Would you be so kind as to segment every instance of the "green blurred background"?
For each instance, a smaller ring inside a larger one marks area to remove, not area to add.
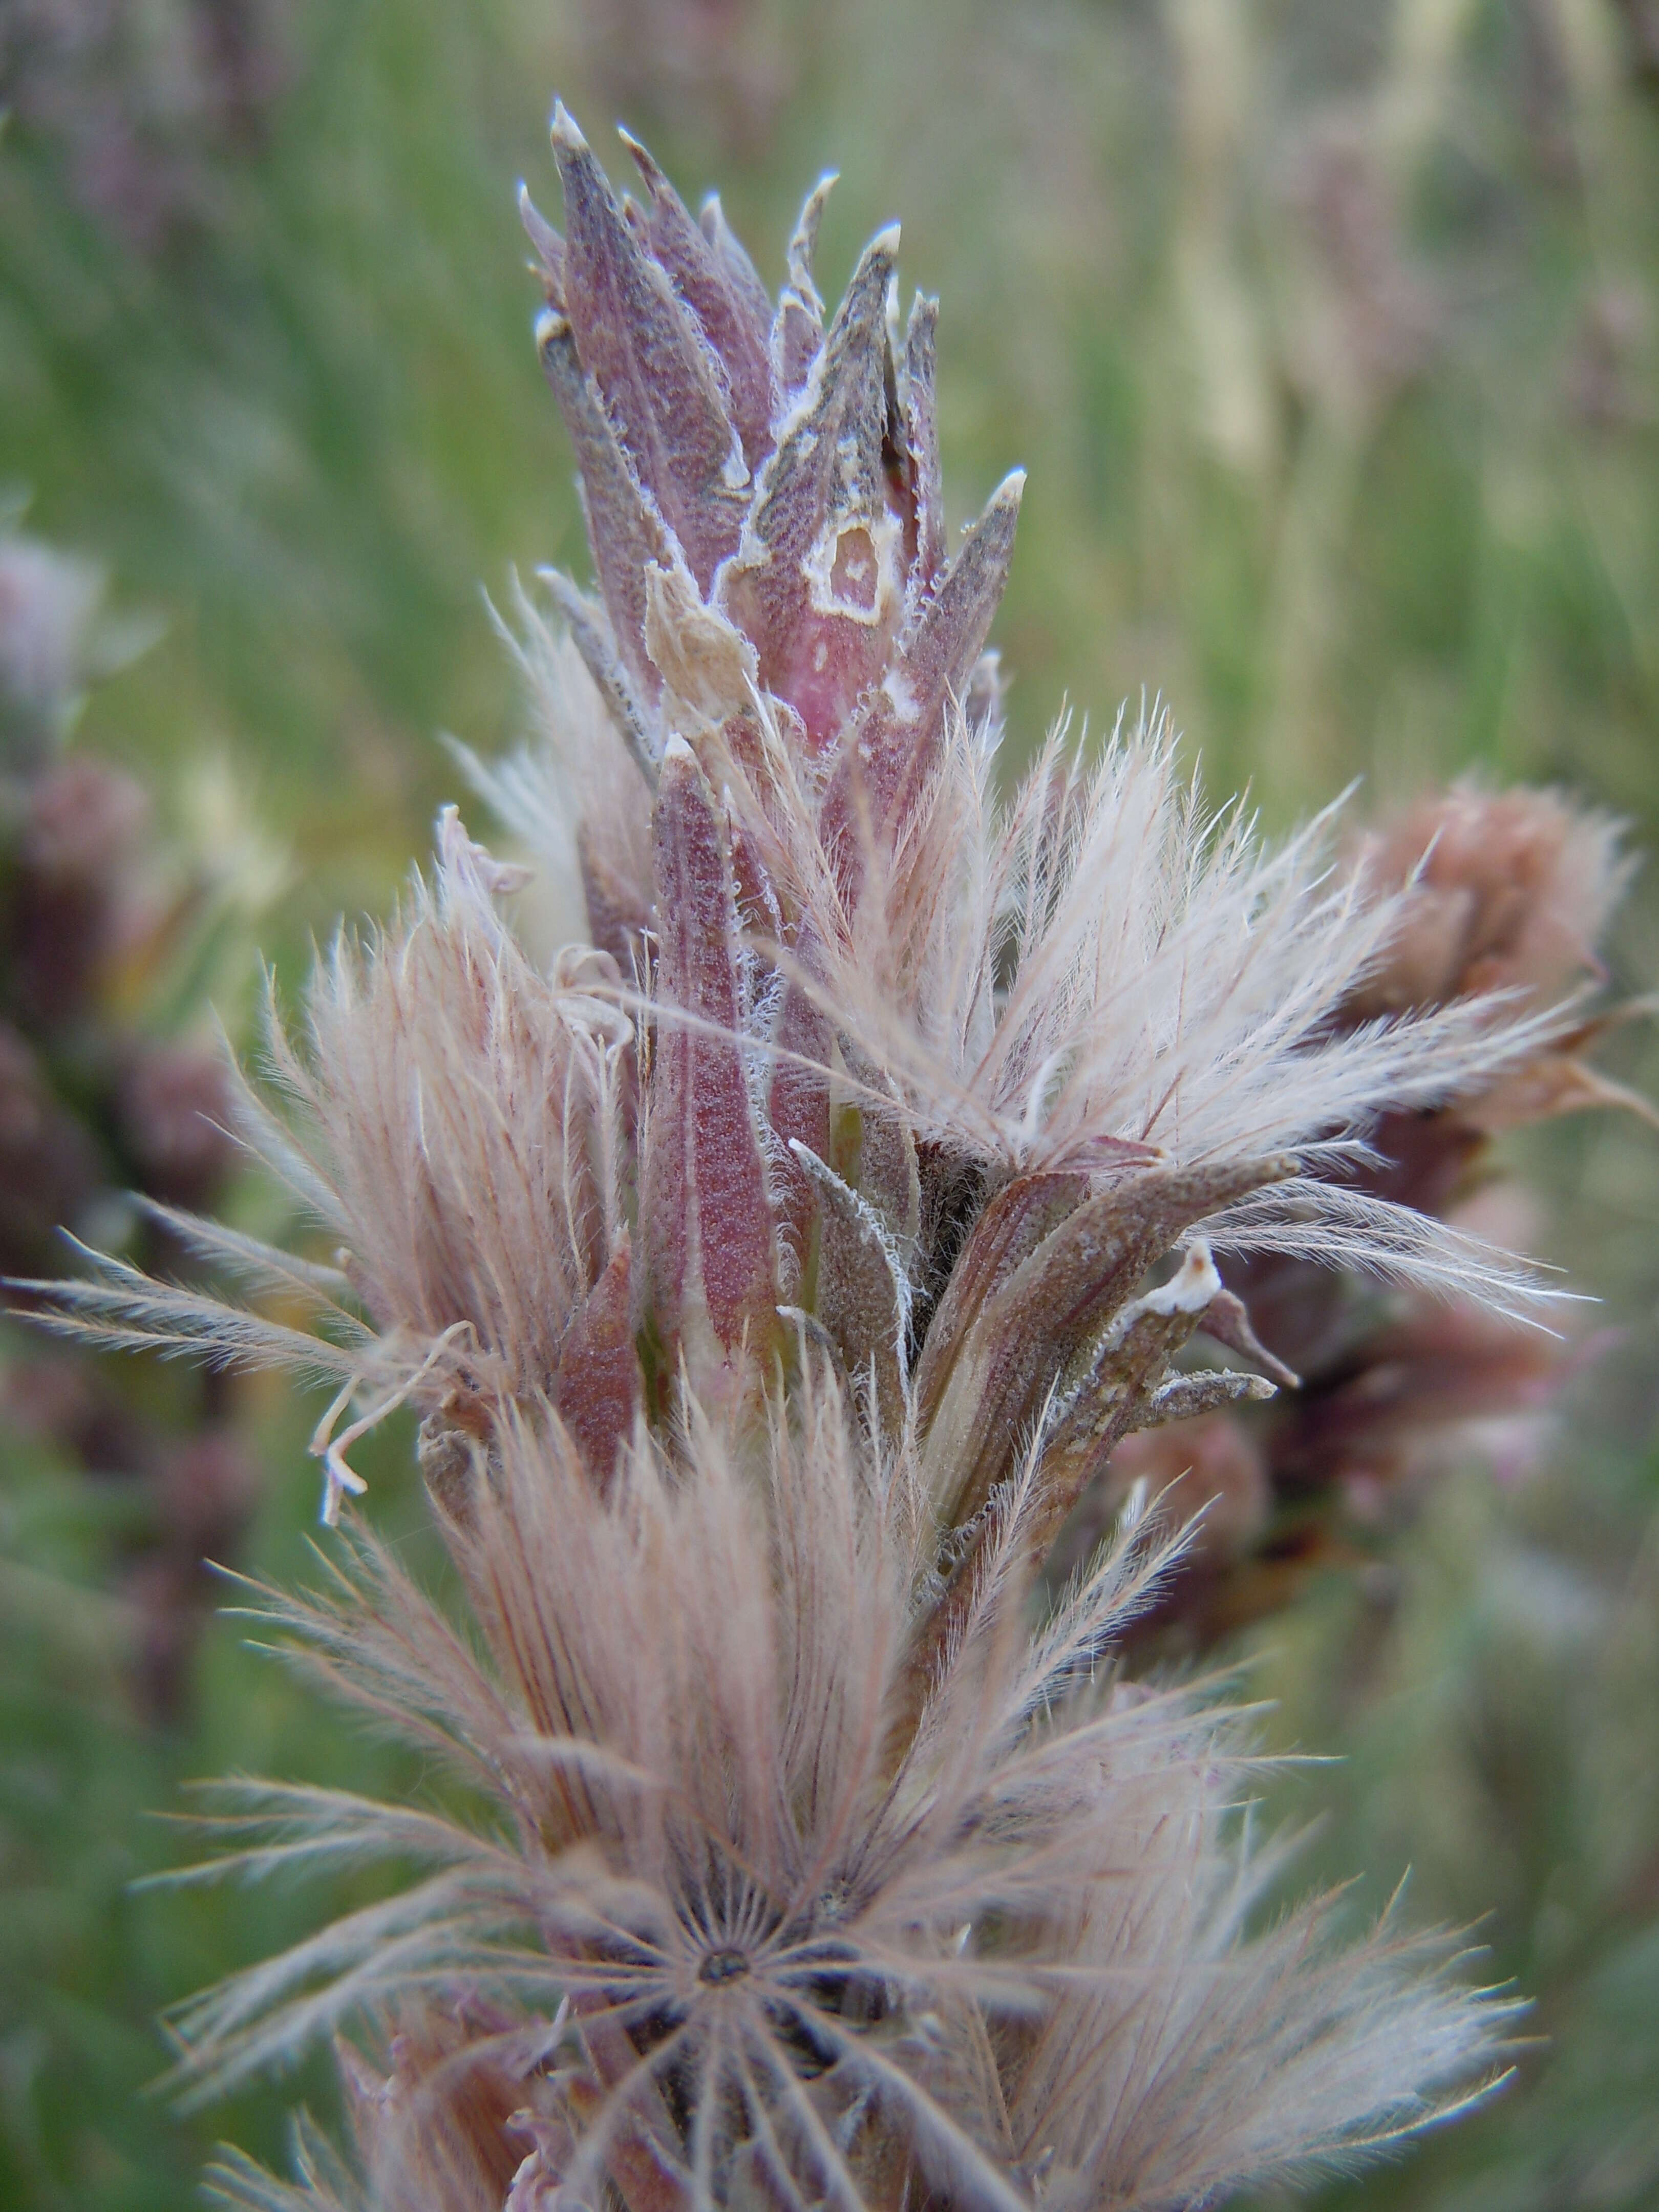
[[[544,120],[556,88],[616,168],[604,125],[624,117],[691,196],[713,184],[770,283],[803,191],[835,166],[820,280],[830,295],[877,223],[902,218],[905,278],[941,294],[942,434],[952,510],[964,519],[1016,462],[1031,470],[1013,580],[1000,623],[1016,754],[1067,703],[1098,725],[1144,691],[1166,696],[1218,792],[1248,781],[1279,823],[1359,777],[1376,809],[1459,773],[1565,783],[1659,842],[1659,0],[0,0],[0,492],[28,496],[27,529],[104,565],[115,613],[156,626],[149,650],[89,693],[72,744],[122,763],[150,787],[174,868],[217,885],[182,966],[134,981],[124,1019],[194,1036],[210,996],[234,1036],[250,1036],[258,945],[291,989],[337,912],[384,909],[457,779],[440,732],[490,752],[520,735],[521,708],[482,599],[541,562],[583,566],[570,454],[534,362],[515,180],[558,214]],[[1345,1758],[1285,1788],[1291,1814],[1328,1814],[1304,1861],[1380,1901],[1410,1866],[1414,1913],[1479,1927],[1488,1971],[1538,2001],[1519,2081],[1490,2109],[1322,2202],[1516,2212],[1659,2205],[1659,1140],[1636,1120],[1598,1115],[1516,1143],[1540,1196],[1534,1241],[1605,1302],[1546,1453],[1524,1476],[1473,1449],[1382,1575],[1328,1577],[1253,1641],[1276,1741]],[[167,2059],[155,2016],[168,2002],[316,1922],[314,1893],[135,1890],[185,1849],[163,1821],[186,1778],[232,1770],[412,1784],[219,1618],[190,1644],[183,1679],[161,1708],[137,1691],[136,1523],[156,1506],[6,1418],[0,1495],[0,2204],[28,2212],[147,2212],[183,2204],[216,2136],[280,2160],[284,2106],[301,2094],[328,2112],[327,2069],[187,2118],[146,2090]],[[302,1447],[315,1411],[273,1385],[240,1385],[230,1410],[261,1471],[234,1542],[240,1569],[303,1577],[317,1485]],[[1650,865],[1615,933],[1611,981],[1626,995],[1659,985],[1659,895]],[[406,1434],[390,1428],[367,1455],[376,1510],[419,1544]],[[135,1365],[117,1385],[160,1419],[188,1419],[191,1384]],[[1635,1024],[1603,1056],[1612,1073],[1659,1096],[1659,1049]],[[239,1187],[232,1208],[256,1223],[270,1199]]]

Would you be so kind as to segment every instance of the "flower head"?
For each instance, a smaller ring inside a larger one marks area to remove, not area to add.
[[[701,1423],[672,1466],[641,1437],[602,1499],[556,1425],[516,1426],[448,1497],[446,1529],[487,1650],[476,1655],[380,1548],[362,1537],[333,1594],[266,1606],[340,1687],[460,1770],[497,1809],[483,1827],[332,1793],[238,1784],[210,1824],[232,1849],[204,1874],[396,1855],[425,1870],[414,1887],[186,2008],[176,2023],[209,2089],[367,2004],[383,2015],[386,2057],[352,2062],[371,2203],[443,2209],[497,2201],[511,2160],[516,2206],[590,2202],[608,2185],[629,2204],[884,2203],[909,2185],[981,2205],[1169,2205],[1413,2124],[1484,2049],[1499,2010],[1431,1971],[1431,1950],[1386,1932],[1357,1953],[1334,1942],[1328,1903],[1249,1932],[1278,1858],[1251,1850],[1236,1810],[1249,1772],[1238,1716],[1192,1689],[1096,1691],[1100,1660],[1169,1564],[1170,1544],[1134,1517],[1031,1639],[1023,1626],[1036,1455],[991,1506],[971,1601],[917,1695],[906,1630],[924,1520],[902,1468],[880,1483],[837,1385],[812,1361],[788,1419],[773,1427],[762,1475]]]
[[[465,1633],[356,1528],[332,1591],[261,1602],[336,1688],[428,1747],[472,1814],[253,1784],[232,1791],[219,1823],[246,1868],[400,1856],[414,1883],[185,2010],[185,2075],[204,2091],[355,2017],[370,2041],[349,2063],[368,2201],[386,2205],[563,2207],[1186,2205],[1392,2137],[1490,2075],[1504,2013],[1390,1929],[1344,1948],[1322,1900],[1275,1921],[1265,1902],[1283,1859],[1252,1844],[1241,1720],[1210,1691],[1129,1684],[1111,1656],[1182,1553],[1141,1498],[1050,1601],[1042,1570],[1125,1436],[1271,1395],[1287,1380],[1213,1255],[1330,1262],[1528,1314],[1545,1294],[1526,1270],[1368,1178],[1389,1116],[1431,1115],[1525,1071],[1570,1025],[1552,969],[1530,1002],[1447,988],[1371,1007],[1395,948],[1424,927],[1424,869],[1344,865],[1326,821],[1273,850],[1240,808],[1208,812],[1159,719],[1087,757],[1058,736],[1006,804],[994,796],[999,685],[986,642],[1011,558],[1019,484],[1012,477],[952,551],[939,493],[932,303],[893,312],[894,231],[874,239],[830,318],[811,277],[823,186],[807,203],[775,305],[712,203],[695,222],[641,148],[641,202],[622,204],[561,108],[564,235],[524,206],[545,297],[537,342],[580,464],[597,590],[549,578],[557,626],[521,605],[518,649],[552,725],[542,746],[477,778],[526,845],[579,866],[592,941],[538,969],[507,918],[512,879],[446,815],[436,871],[387,929],[323,961],[300,1045],[272,1034],[282,1114],[246,1090],[243,1130],[340,1248],[321,1265],[173,1215],[179,1235],[314,1313],[311,1333],[106,1266],[58,1306],[108,1334],[318,1367],[340,1386],[316,1440],[338,1509],[353,1437],[400,1400],[416,1405],[433,1508],[471,1615]],[[349,2183],[308,2153],[309,2195],[336,2202]],[[1245,1365],[1181,1364],[1200,1334]],[[271,2205],[283,2189],[240,2170],[226,2185]]]

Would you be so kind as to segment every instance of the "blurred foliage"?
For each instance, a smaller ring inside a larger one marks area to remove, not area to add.
[[[87,702],[76,743],[127,765],[200,849],[226,840],[209,764],[297,859],[295,882],[259,934],[289,982],[336,911],[383,907],[455,780],[438,732],[490,750],[514,736],[520,711],[479,593],[544,561],[582,566],[570,456],[535,368],[512,187],[519,174],[556,211],[542,125],[556,88],[589,123],[623,111],[688,191],[712,183],[772,281],[797,201],[823,165],[843,171],[823,231],[826,293],[880,220],[903,216],[908,276],[942,295],[943,443],[955,513],[964,518],[1017,460],[1032,472],[1002,632],[1017,734],[1030,742],[1068,699],[1098,721],[1144,686],[1168,696],[1222,791],[1248,778],[1276,821],[1363,775],[1378,807],[1461,772],[1567,782],[1655,846],[1659,799],[1659,22],[1648,0],[10,0],[0,42],[0,486],[31,491],[30,529],[105,564],[161,640]],[[1339,1808],[1308,1854],[1310,1872],[1362,1868],[1373,1901],[1413,1863],[1415,1911],[1480,1925],[1493,1971],[1536,1995],[1539,2037],[1507,2095],[1331,2201],[1498,2212],[1633,2212],[1659,2197],[1659,1174],[1649,1132],[1602,1115],[1534,1133],[1512,1149],[1541,1195],[1540,1242],[1608,1303],[1542,1471],[1502,1484],[1474,1449],[1384,1576],[1322,1583],[1260,1640],[1279,1741],[1347,1758],[1285,1796]],[[306,1893],[131,1889],[182,1851],[149,1814],[178,1808],[182,1778],[234,1767],[385,1784],[386,1753],[347,1734],[224,1620],[201,1643],[185,1706],[157,1725],[135,1696],[129,1492],[9,1437],[0,1526],[0,2202],[96,2212],[178,2205],[213,2135],[273,2154],[290,2085],[189,2118],[141,2091],[165,2062],[157,2008],[313,1922]],[[240,1564],[275,1578],[307,1575],[307,1410],[264,1387],[238,1400],[267,1483]],[[1612,953],[1614,985],[1636,992],[1659,976],[1659,896],[1639,884]],[[373,1452],[376,1509],[415,1528],[406,1437],[389,1431]],[[1659,1092],[1659,1050],[1633,1025],[1607,1055],[1614,1073]],[[246,1027],[238,966],[207,956],[190,988]],[[119,1388],[161,1406],[175,1379],[131,1369]]]

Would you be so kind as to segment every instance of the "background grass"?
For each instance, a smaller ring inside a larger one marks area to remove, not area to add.
[[[1377,807],[1458,773],[1561,781],[1628,818],[1638,849],[1659,837],[1659,95],[1641,58],[1659,36],[1645,0],[250,0],[234,16],[201,0],[27,0],[0,40],[0,483],[32,494],[31,527],[107,564],[118,605],[160,617],[161,641],[91,698],[76,741],[125,759],[155,788],[173,836],[211,846],[222,818],[199,801],[210,768],[294,865],[260,939],[290,982],[337,911],[384,908],[454,781],[439,732],[491,750],[517,733],[520,708],[480,596],[539,562],[583,563],[569,452],[535,367],[512,188],[520,174],[557,215],[544,118],[556,88],[594,138],[624,112],[688,193],[714,182],[770,282],[799,198],[825,165],[843,172],[823,233],[826,294],[879,221],[903,218],[905,277],[940,293],[945,462],[958,519],[1016,462],[1032,475],[1000,632],[1018,748],[1067,704],[1097,725],[1146,690],[1167,696],[1219,792],[1248,780],[1279,823],[1360,776]],[[1650,1132],[1603,1116],[1530,1137],[1520,1156],[1542,1195],[1538,1241],[1606,1301],[1606,1326],[1541,1472],[1506,1486],[1477,1459],[1439,1491],[1383,1589],[1333,1579],[1272,1627],[1257,1659],[1282,1740],[1348,1755],[1289,1801],[1334,1808],[1309,1869],[1362,1871],[1373,1902],[1414,1865],[1413,1911],[1484,1925],[1493,1971],[1537,1995],[1540,2043],[1504,2100],[1339,2197],[1346,2203],[1575,2212],[1659,2202],[1659,1174]],[[131,1627],[119,1590],[124,1496],[13,1439],[0,1504],[0,2201],[34,2212],[177,2207],[216,2134],[275,2157],[291,2083],[189,2118],[141,2092],[164,2062],[157,2008],[314,1920],[313,1894],[132,1890],[181,1846],[150,1814],[178,1808],[180,1779],[232,1767],[364,1782],[408,1780],[221,1622],[206,1636],[178,1720],[148,1724],[127,1692]],[[306,1573],[307,1410],[264,1386],[242,1401],[268,1484],[238,1564],[277,1579]],[[1659,908],[1649,867],[1609,954],[1616,988],[1644,990],[1659,976]],[[416,1538],[405,1437],[388,1431],[371,1455],[376,1508]],[[225,17],[261,65],[228,106],[201,57]],[[1659,1054],[1639,1027],[1613,1041],[1613,1072],[1659,1091]],[[222,957],[214,990],[233,1029],[246,1026],[252,964]],[[94,157],[119,125],[137,150],[114,187]]]

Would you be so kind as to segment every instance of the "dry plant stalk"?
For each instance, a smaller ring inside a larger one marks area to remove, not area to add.
[[[554,117],[565,234],[524,206],[546,297],[537,343],[580,459],[598,591],[546,575],[553,624],[522,599],[514,637],[547,724],[546,744],[481,777],[520,842],[580,865],[592,940],[539,969],[501,910],[517,879],[445,815],[435,867],[385,930],[336,944],[311,984],[303,1040],[270,1026],[272,1103],[243,1085],[242,1132],[341,1249],[320,1266],[179,1214],[176,1232],[284,1307],[284,1322],[108,1267],[59,1297],[66,1322],[222,1361],[282,1361],[338,1388],[319,1436],[330,1522],[359,1481],[350,1444],[394,1403],[415,1407],[433,1509],[471,1609],[459,1627],[349,1515],[324,1591],[258,1603],[323,1680],[454,1775],[466,1814],[270,1783],[224,1787],[210,1874],[398,1861],[410,1882],[184,2008],[182,2077],[198,2098],[342,2029],[355,2156],[304,2132],[293,2186],[232,2159],[218,2184],[238,2203],[439,2208],[1180,2207],[1358,2156],[1449,2110],[1494,2078],[1510,2008],[1469,1986],[1446,1945],[1383,1927],[1346,1942],[1328,1898],[1270,1911],[1285,1855],[1251,1835],[1249,1723],[1213,1686],[1116,1680],[1111,1651],[1172,1569],[1182,1540],[1138,1501],[1053,1601],[1040,1580],[1054,1535],[1125,1434],[1273,1390],[1215,1255],[1266,1253],[1328,1262],[1534,1320],[1551,1295],[1524,1267],[1361,1179],[1378,1121],[1519,1079],[1572,1028],[1571,1006],[1489,994],[1349,1018],[1413,911],[1405,888],[1332,864],[1328,820],[1269,850],[1240,807],[1207,811],[1161,723],[1120,732],[1091,760],[1057,735],[1007,804],[993,795],[999,687],[986,644],[1014,541],[1016,477],[952,546],[939,482],[933,301],[896,318],[894,230],[873,240],[828,319],[811,274],[823,186],[807,201],[775,307],[711,199],[696,222],[640,147],[641,204],[621,204],[564,111]],[[1184,1371],[1171,1363],[1201,1333],[1247,1364]]]

